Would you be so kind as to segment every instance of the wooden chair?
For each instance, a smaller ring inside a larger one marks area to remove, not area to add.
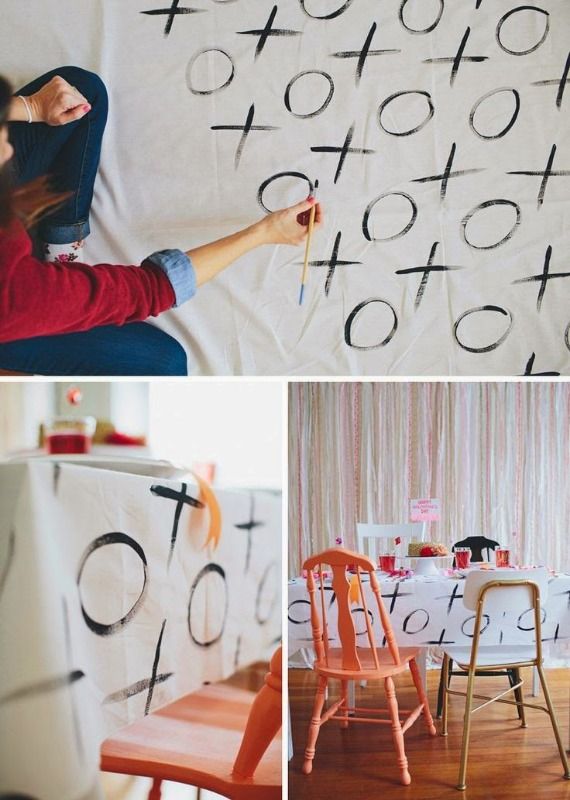
[[[368,556],[377,566],[379,554],[395,551],[399,559],[407,554],[407,542],[417,539],[425,541],[425,523],[417,523],[386,524],[368,523],[357,523],[357,531],[358,551]],[[394,540],[399,537],[403,542],[395,547]],[[354,697],[354,691],[352,683],[350,689],[350,698]],[[366,680],[359,683],[362,688],[366,687]]]
[[[489,539],[483,536],[471,536],[453,544],[452,551],[459,547],[469,547],[471,551],[471,562],[478,563],[485,561],[491,561],[491,553],[500,546],[498,542]],[[521,682],[519,669],[509,669],[496,672],[476,672],[477,677],[494,677],[506,675],[512,688]],[[443,703],[443,671],[441,671],[438,692],[436,715],[437,719],[441,718]],[[461,676],[466,677],[466,673],[461,670],[453,670],[453,662],[450,658],[448,670],[448,687],[453,676]],[[521,705],[517,705],[517,711],[523,727],[525,726],[524,717],[524,710]],[[520,686],[515,692],[516,699],[522,704],[522,690]]]
[[[405,543],[395,548],[393,542],[398,536],[403,540],[414,540],[425,541],[425,524],[421,523],[386,524],[366,523],[357,523],[357,533],[358,551],[368,556],[377,566],[378,562],[378,544],[382,553],[395,550],[398,556],[406,555]]]
[[[119,731],[103,743],[101,750],[101,770],[153,778],[153,784],[147,800],[160,800],[162,780],[168,780],[203,788],[236,800],[282,800],[282,768],[281,737],[277,735],[281,726],[282,710],[282,656],[280,647],[271,659],[270,670],[265,679],[265,684],[257,695],[225,684],[212,684],[167,705]]]
[[[455,543],[452,548],[452,551],[459,547],[469,547],[471,550],[471,562],[481,562],[486,561],[490,562],[495,549],[499,547],[499,543],[484,536],[469,536],[462,540]]]
[[[570,772],[542,665],[541,626],[540,598],[546,601],[548,590],[548,574],[545,568],[497,573],[478,571],[469,574],[466,579],[463,602],[466,608],[476,612],[472,646],[444,646],[443,676],[444,680],[442,735],[447,736],[448,696],[452,694],[466,697],[458,786],[460,790],[466,789],[466,774],[471,721],[471,714],[494,701],[514,705],[522,710],[522,726],[525,726],[524,707],[542,710],[549,714],[564,771],[564,778],[570,779]],[[522,680],[512,687],[491,698],[473,692],[476,673],[501,669],[519,669],[526,666],[537,668],[547,707],[523,702],[522,693],[513,700],[505,700],[503,696],[522,686]],[[535,643],[528,645],[514,645],[480,646],[483,613],[502,617],[504,611],[510,612],[516,617],[530,608],[534,611]],[[468,675],[467,692],[452,691],[447,685],[448,664],[451,657]],[[474,697],[486,701],[475,708],[472,707]]]
[[[312,770],[316,743],[321,725],[331,719],[339,720],[343,729],[355,722],[367,722],[390,725],[402,784],[408,785],[411,781],[404,745],[404,734],[422,713],[431,736],[436,734],[418,667],[415,660],[420,649],[412,647],[398,648],[389,619],[383,604],[373,562],[369,558],[342,548],[333,548],[307,559],[302,567],[307,570],[307,584],[311,608],[311,621],[316,659],[313,667],[318,676],[318,685],[315,697],[312,717],[308,733],[303,772],[308,775]],[[362,680],[383,680],[388,709],[374,710],[348,706],[348,681]],[[350,594],[351,586],[346,570],[348,564],[354,564],[357,570],[355,578],[366,620],[368,647],[357,647],[356,634],[350,608]],[[322,576],[323,565],[330,565],[333,574],[332,585],[338,608],[338,632],[341,648],[330,648],[324,587]],[[393,676],[406,672],[409,668],[420,703],[402,722],[396,698]],[[379,617],[387,642],[387,648],[377,648],[362,587],[361,571],[368,574],[377,605]],[[322,714],[329,679],[340,680],[341,696]],[[389,713],[389,720],[348,714],[363,711],[374,714]],[[315,568],[320,574],[320,603],[315,596],[317,591],[313,574]]]

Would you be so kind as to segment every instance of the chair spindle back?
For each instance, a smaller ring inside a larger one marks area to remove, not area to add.
[[[400,664],[399,650],[394,636],[389,617],[384,606],[375,572],[374,563],[367,557],[343,548],[331,548],[306,560],[302,567],[307,571],[307,585],[311,609],[311,622],[315,651],[319,662],[329,665],[329,639],[323,570],[324,566],[330,566],[332,571],[332,587],[338,610],[338,633],[342,650],[342,668],[351,671],[359,671],[363,668],[358,655],[357,635],[351,608],[351,586],[355,586],[364,612],[368,645],[371,649],[377,669],[379,665],[373,628],[361,576],[368,572],[371,587],[376,603],[381,626],[394,664]],[[315,583],[314,570],[318,573],[320,600],[320,605],[316,598],[317,587]],[[351,581],[347,574],[347,568],[350,564],[357,571]]]

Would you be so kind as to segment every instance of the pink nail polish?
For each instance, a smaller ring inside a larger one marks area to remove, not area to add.
[[[316,199],[312,196],[309,196],[307,199],[308,202],[312,202]]]

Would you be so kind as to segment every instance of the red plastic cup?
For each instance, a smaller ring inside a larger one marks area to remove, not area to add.
[[[91,444],[91,437],[81,433],[66,432],[62,433],[55,433],[46,437],[46,446],[48,454],[85,454],[90,452]]]
[[[384,554],[379,556],[379,565],[382,572],[389,573],[395,571],[395,562],[396,556],[393,554]]]
[[[90,452],[92,439],[95,428],[95,420],[91,417],[58,417],[45,426],[45,447],[48,454],[86,454]]]
[[[461,569],[465,569],[470,566],[471,550],[470,548],[456,548],[454,552],[455,556],[456,568]]]
[[[494,550],[495,554],[495,558],[496,566],[500,568],[503,567],[510,567],[510,550],[506,548],[498,548]]]

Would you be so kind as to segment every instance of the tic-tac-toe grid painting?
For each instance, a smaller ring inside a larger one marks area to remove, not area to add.
[[[326,222],[313,238],[303,305],[298,301],[304,249],[284,246],[260,248],[198,291],[196,298],[156,322],[185,344],[194,374],[570,375],[570,73],[570,4],[565,0],[537,0],[537,5],[510,0],[104,0],[81,4],[67,0],[2,3],[2,71],[16,83],[67,62],[98,71],[109,88],[111,106],[94,206],[93,232],[87,247],[88,259],[136,263],[156,248],[196,246],[247,225],[268,212],[304,199],[318,185]]]

